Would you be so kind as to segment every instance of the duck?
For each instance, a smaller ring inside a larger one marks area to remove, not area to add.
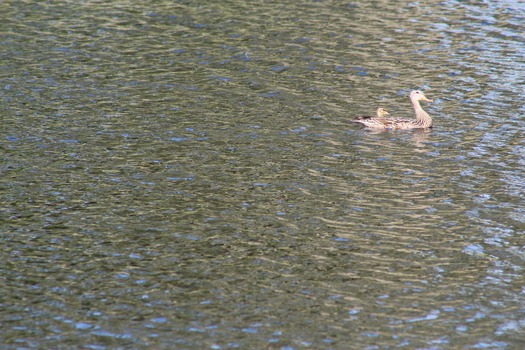
[[[380,107],[376,109],[376,116],[363,116],[357,117],[352,121],[359,123],[363,123],[360,121],[366,121],[369,123],[373,121],[375,123],[381,123],[385,122],[385,118],[390,115],[386,108]]]
[[[376,114],[378,118],[384,118],[391,114],[385,108],[381,107],[380,107],[376,110]]]
[[[429,114],[421,108],[420,101],[433,102],[433,100],[429,99],[419,90],[415,90],[408,94],[416,115],[415,119],[388,117],[389,113],[383,115],[384,108],[378,108],[377,113],[377,117],[358,117],[353,120],[353,122],[361,124],[363,127],[371,129],[396,130],[394,129],[400,130],[423,129],[432,128],[433,121]],[[380,117],[380,109],[382,115]]]

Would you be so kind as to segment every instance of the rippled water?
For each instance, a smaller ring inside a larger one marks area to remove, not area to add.
[[[373,2],[366,3],[317,1],[269,2],[206,1],[106,2],[4,2],[0,62],[1,166],[0,330],[3,348],[60,348],[301,349],[394,348],[449,349],[515,349],[525,347],[525,285],[524,116],[525,5],[511,1]],[[348,123],[352,116],[373,113],[378,106],[387,107],[392,114],[409,117],[412,113],[407,94],[416,87],[436,102],[423,106],[435,119],[432,131],[371,133]]]

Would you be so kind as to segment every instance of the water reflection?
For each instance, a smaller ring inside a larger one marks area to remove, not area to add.
[[[52,1],[44,3],[16,2],[5,4],[2,104],[2,249],[4,344],[17,347],[55,348],[62,346],[156,348],[298,348],[451,347],[513,347],[521,345],[523,197],[523,108],[518,87],[523,54],[520,36],[525,11],[520,4],[444,2],[435,4],[288,2],[277,4],[238,2],[164,2],[132,4],[128,2],[64,4]],[[428,109],[436,121],[433,130],[369,133],[349,124],[348,119],[382,104],[398,115],[411,115],[405,93],[418,87],[440,98]]]

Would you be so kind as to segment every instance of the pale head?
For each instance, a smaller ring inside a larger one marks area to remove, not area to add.
[[[419,90],[415,90],[411,92],[409,96],[411,101],[415,102],[416,101],[420,101],[433,102],[433,100],[426,98],[424,94],[420,91]]]
[[[376,111],[378,117],[385,117],[391,114],[384,108],[381,107],[377,109],[377,113]]]

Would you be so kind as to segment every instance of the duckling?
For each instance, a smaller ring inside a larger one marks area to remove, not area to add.
[[[374,121],[372,122],[380,123],[384,122],[386,117],[390,115],[390,113],[385,108],[379,107],[376,111],[376,116],[364,116],[356,117],[353,121],[353,122],[365,124],[365,120],[368,123]]]
[[[377,117],[381,118],[385,118],[387,116],[391,114],[385,108],[379,107],[376,112],[377,116]]]

